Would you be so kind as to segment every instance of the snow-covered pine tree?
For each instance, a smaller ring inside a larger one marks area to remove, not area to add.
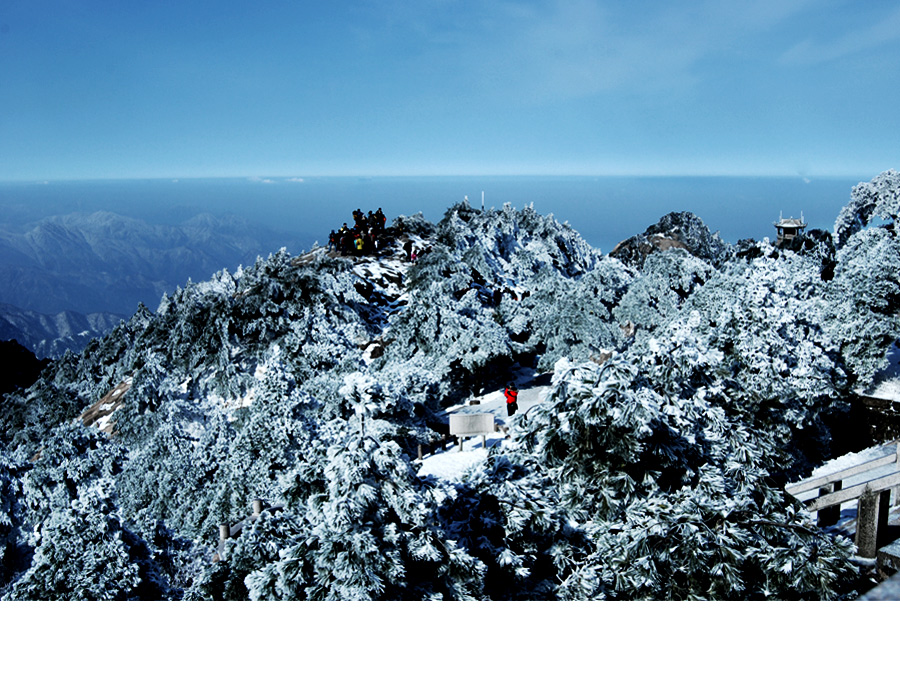
[[[70,504],[53,509],[46,520],[37,525],[34,533],[35,549],[31,565],[25,573],[14,582],[4,600],[124,600],[131,596],[141,582],[139,566],[131,557],[123,533],[123,528],[112,499],[113,483],[111,479],[99,479],[82,489]]]
[[[578,569],[579,562],[592,550],[586,534],[560,505],[559,488],[545,468],[533,457],[492,452],[484,462],[470,470],[461,483],[436,482],[434,486],[438,519],[443,535],[478,563],[479,597],[492,600],[553,600],[559,598],[559,583]],[[463,569],[467,582],[474,572],[470,566]]]
[[[848,369],[859,386],[865,387],[879,370],[887,364],[887,351],[900,334],[900,238],[896,232],[879,227],[857,231],[838,252],[834,278],[828,285],[824,298],[824,325],[839,348]]]
[[[888,170],[881,173],[868,182],[861,182],[852,189],[850,202],[842,208],[835,222],[835,245],[840,248],[847,243],[853,235],[867,226],[873,218],[879,218],[892,230],[896,232],[896,226],[900,220],[900,171]]]
[[[415,475],[406,457],[394,442],[381,443],[366,433],[366,421],[372,417],[365,391],[372,385],[357,378],[348,384],[344,396],[358,419],[324,454],[310,454],[283,481],[284,513],[258,520],[249,533],[230,544],[216,576],[234,591],[240,589],[234,581],[243,580],[250,598],[304,600],[364,600],[381,599],[472,598],[480,593],[484,567],[454,542],[444,538],[434,518],[436,505],[429,489]],[[266,548],[261,536],[274,537]]]
[[[383,357],[376,363],[376,367],[384,367],[393,362],[404,362],[418,355],[427,356],[433,372],[444,378],[443,397],[469,393],[475,384],[482,385],[487,368],[511,363],[511,351],[508,332],[499,325],[492,309],[481,300],[476,290],[454,284],[455,278],[433,280],[428,271],[410,282],[415,285],[410,292],[407,305],[398,312],[383,337],[386,349]],[[421,266],[427,270],[441,269],[440,253],[432,252],[423,258]]]
[[[715,268],[683,249],[674,248],[666,251],[653,253],[646,258],[641,273],[629,286],[614,312],[620,324],[632,324],[639,338],[646,335],[653,336],[664,323],[677,315],[687,299],[713,276]]]
[[[556,361],[562,357],[581,360],[600,355],[605,349],[620,347],[625,341],[623,326],[613,317],[613,310],[621,300],[635,277],[624,265],[615,259],[605,258],[592,270],[577,278],[564,277],[547,267],[529,280],[532,290],[530,295],[520,301],[505,297],[500,307],[503,323],[515,343],[521,343],[521,353],[535,352],[540,355],[538,367],[542,370],[551,370]]]
[[[727,395],[717,375],[719,355],[682,344],[659,349],[651,364],[681,366],[671,369],[641,370],[650,357],[635,365],[625,357],[614,357],[601,365],[558,363],[550,397],[515,423],[508,452],[510,461],[532,460],[547,471],[570,518],[587,532],[593,547],[561,584],[559,595],[565,597],[667,599],[702,598],[830,598],[838,595],[854,573],[846,560],[852,550],[850,543],[817,530],[807,513],[778,488],[768,483],[769,469],[778,457],[778,446],[765,431],[750,430],[731,417]],[[681,374],[690,368],[692,388],[677,395],[655,385],[659,378]]]
[[[825,288],[816,259],[785,251],[778,255],[766,255],[749,260],[739,260],[712,278],[690,298],[683,309],[688,318],[697,313],[697,318],[692,322],[695,332],[724,353],[724,363],[748,404],[771,403],[790,404],[790,394],[809,405],[834,395],[841,385],[841,371],[835,364],[837,346],[823,330],[825,310],[822,301]]]
[[[17,475],[22,468],[4,449],[0,449],[0,593],[19,568],[17,552],[20,536],[19,529],[23,521],[24,516],[19,494],[20,488]]]

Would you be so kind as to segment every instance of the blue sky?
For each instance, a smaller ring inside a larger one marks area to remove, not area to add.
[[[0,181],[19,180],[172,177],[280,177],[328,175],[566,174],[571,175],[740,175],[859,176],[866,179],[900,162],[900,3],[875,0],[621,1],[368,0],[355,2],[163,0],[124,3],[117,0],[0,0]]]

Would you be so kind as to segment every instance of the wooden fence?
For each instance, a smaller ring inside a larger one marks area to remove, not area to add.
[[[897,506],[897,494],[900,488],[900,443],[896,443],[896,447],[889,455],[845,468],[829,474],[786,485],[785,490],[800,500],[813,512],[817,512],[820,526],[832,525],[838,522],[841,505],[857,499],[856,543],[859,556],[870,559],[876,558],[879,546],[884,544],[892,498]]]

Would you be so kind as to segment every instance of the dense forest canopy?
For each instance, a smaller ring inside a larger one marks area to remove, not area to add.
[[[164,296],[155,312],[144,307],[82,352],[53,361],[30,388],[5,395],[0,416],[0,589],[4,599],[278,600],[829,599],[853,595],[852,543],[815,527],[807,511],[781,488],[831,456],[834,434],[853,392],[871,382],[900,333],[900,241],[896,235],[900,176],[891,170],[855,188],[832,233],[810,230],[783,247],[765,240],[725,244],[691,213],[674,213],[609,256],[589,247],[573,229],[530,208],[483,211],[458,202],[439,223],[402,215],[386,230],[377,256],[337,256],[321,247],[295,258],[284,250]],[[522,366],[553,374],[545,401],[508,421],[508,435],[459,481],[418,475],[415,448],[439,436],[442,409],[473,395],[498,388]],[[103,431],[79,417],[116,387],[124,388]],[[268,506],[219,552],[219,525],[246,518],[253,498]]]

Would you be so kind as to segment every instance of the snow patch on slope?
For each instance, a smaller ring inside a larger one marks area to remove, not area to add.
[[[886,400],[900,402],[900,349],[895,342],[888,351],[888,365],[877,374],[871,386],[863,394],[869,397]]]

